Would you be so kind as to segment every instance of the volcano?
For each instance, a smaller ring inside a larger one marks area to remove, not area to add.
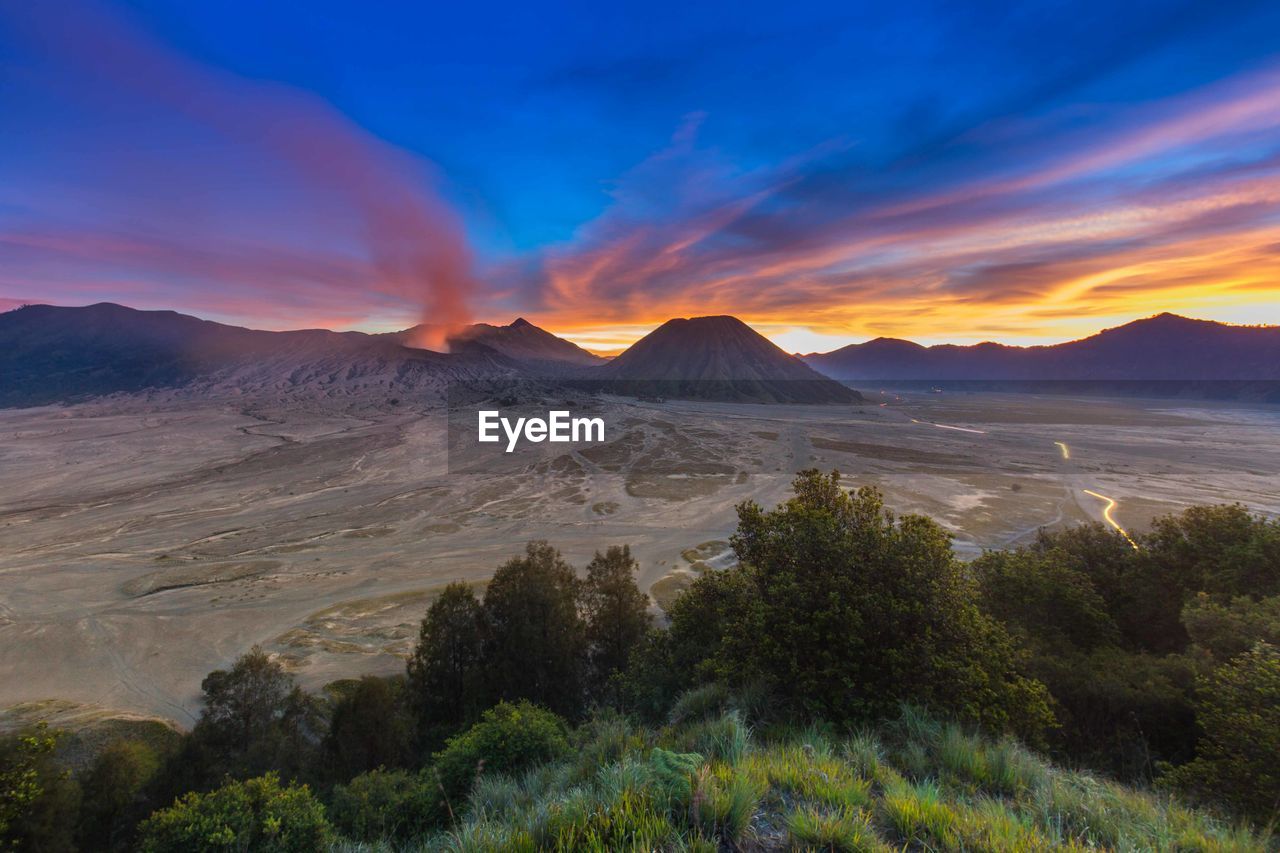
[[[591,371],[591,379],[603,382],[601,389],[630,396],[651,396],[743,402],[818,403],[858,403],[863,397],[855,391],[818,373],[796,357],[786,353],[743,322],[729,315],[670,319],[608,363]]]
[[[408,346],[414,346],[416,341],[434,337],[446,339],[450,352],[462,352],[483,347],[520,362],[527,368],[544,375],[553,376],[564,373],[568,369],[601,365],[606,360],[533,324],[522,317],[507,325],[473,324],[448,333],[432,335],[443,330],[425,325],[420,325],[385,336]]]

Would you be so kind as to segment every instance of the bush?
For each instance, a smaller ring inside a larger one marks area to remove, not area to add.
[[[503,702],[484,712],[481,720],[464,733],[450,739],[444,749],[435,756],[437,770],[442,784],[450,797],[460,797],[470,790],[475,779],[480,773],[513,773],[560,756],[568,752],[567,725],[562,718],[527,701],[514,704]]]
[[[348,784],[336,786],[331,796],[330,815],[333,823],[343,835],[356,840],[369,842],[387,840],[402,842],[412,841],[445,824],[448,818],[448,811],[440,786],[431,772],[419,774],[395,770],[376,770],[356,776]]]
[[[276,775],[272,773],[261,777],[227,784],[207,794],[188,793],[170,807],[156,812],[142,824],[139,849],[145,853],[223,853],[228,850],[251,850],[257,853],[313,853],[331,842],[332,834],[321,803],[314,798],[307,786],[281,786]]]
[[[1260,642],[1252,651],[1235,659],[1201,682],[1196,705],[1198,722],[1205,732],[1193,761],[1172,771],[1165,780],[1170,784],[1194,792],[1207,799],[1220,799],[1262,823],[1273,822],[1280,816],[1280,711],[1280,649]]]

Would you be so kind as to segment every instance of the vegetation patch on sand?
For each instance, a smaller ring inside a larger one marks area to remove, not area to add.
[[[422,613],[443,591],[444,585],[344,601],[314,613],[297,626],[276,637],[268,646],[291,669],[306,667],[310,653],[317,651],[338,654],[371,655],[385,654],[403,658],[409,655]],[[476,589],[483,589],[484,583],[473,584]]]
[[[679,595],[689,588],[697,576],[694,572],[683,569],[676,569],[661,578],[652,585],[649,590],[649,595],[660,608],[666,611]]]
[[[970,457],[933,451],[916,449],[899,445],[889,445],[819,437],[815,437],[810,440],[813,448],[852,454],[874,460],[909,463],[946,465],[961,464],[974,461]]]
[[[84,704],[65,700],[51,699],[16,704],[0,710],[0,734],[24,731],[40,723],[60,732],[57,751],[58,758],[73,770],[84,769],[107,744],[117,741],[142,741],[161,751],[175,744],[181,735],[171,721],[116,710],[93,704]]]
[[[136,598],[168,590],[230,582],[260,576],[279,567],[281,562],[267,560],[209,565],[201,564],[171,568],[145,574],[124,583],[120,589],[125,595]]]

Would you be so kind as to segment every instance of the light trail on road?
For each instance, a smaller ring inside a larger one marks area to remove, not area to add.
[[[1117,501],[1109,497],[1085,488],[1084,493],[1107,502],[1107,506],[1103,510],[1103,518],[1122,535],[1136,551],[1139,547],[1138,544],[1116,520],[1112,515],[1112,512],[1117,505]]]
[[[1062,457],[1065,461],[1070,459],[1070,453],[1068,445],[1060,441],[1053,442],[1061,449]]]
[[[917,424],[926,424],[934,426],[938,428],[977,434],[988,434],[985,430],[976,429],[936,423],[932,422],[925,422],[912,418],[911,422]]]

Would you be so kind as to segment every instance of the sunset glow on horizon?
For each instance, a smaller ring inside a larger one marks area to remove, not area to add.
[[[29,3],[0,10],[0,58],[9,84],[0,93],[8,132],[0,140],[0,311],[28,301],[170,309],[257,328],[399,329],[418,323],[507,322],[518,314],[593,351],[615,353],[671,317],[732,313],[790,351],[821,351],[882,336],[932,342],[1058,343],[1163,311],[1232,323],[1280,325],[1280,37],[1280,8],[1255,2],[1135,4],[1122,13],[1102,3],[964,15],[945,4],[902,10],[814,5],[780,20],[772,9],[672,11],[668,31],[646,25],[645,8],[559,10],[544,17],[514,5],[501,17],[455,9],[418,20],[327,1],[306,18],[237,1],[215,11],[162,0],[126,4],[82,0],[68,13]]]

